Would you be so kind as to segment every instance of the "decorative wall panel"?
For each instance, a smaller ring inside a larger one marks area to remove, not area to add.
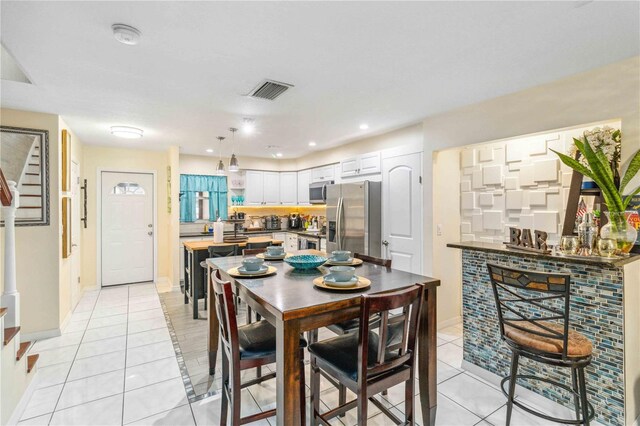
[[[598,126],[592,126],[471,146],[461,150],[461,234],[463,241],[478,241],[499,242],[506,241],[509,226],[524,228],[538,229],[549,233],[549,242],[553,244],[559,241],[572,173],[570,169],[562,164],[550,149],[568,153],[573,137],[580,137],[585,130]]]

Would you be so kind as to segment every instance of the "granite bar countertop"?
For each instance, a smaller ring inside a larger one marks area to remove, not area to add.
[[[237,235],[244,235],[248,236],[255,235],[265,235],[275,233],[294,233],[301,236],[321,239],[326,238],[326,234],[320,234],[317,230],[316,232],[310,231],[287,229],[282,230],[270,230],[248,231],[238,231]],[[180,238],[205,237],[212,236],[212,234],[199,232],[188,232],[180,234]],[[233,231],[225,231],[223,235],[234,235]]]
[[[543,259],[598,266],[615,267],[620,267],[626,264],[640,259],[640,255],[635,254],[625,257],[620,256],[611,258],[592,256],[569,256],[558,254],[546,254],[527,251],[509,248],[503,244],[473,241],[473,242],[448,243],[446,247],[480,251],[539,259]]]

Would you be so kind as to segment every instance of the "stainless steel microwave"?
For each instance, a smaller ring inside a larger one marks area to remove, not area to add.
[[[309,202],[312,204],[326,204],[326,200],[327,188],[328,185],[333,185],[335,181],[331,180],[330,181],[326,181],[311,183],[309,187]]]

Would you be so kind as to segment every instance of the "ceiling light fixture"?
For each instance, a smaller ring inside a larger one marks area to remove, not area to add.
[[[311,141],[307,144],[311,147],[315,147],[316,146],[316,142],[315,141]]]
[[[210,148],[205,150],[207,151],[205,152],[209,153],[213,153],[214,151],[214,150]]]
[[[225,175],[225,171],[224,164],[221,157],[222,149],[222,141],[226,138],[222,136],[218,136],[217,138],[220,142],[219,161],[216,168],[216,175],[221,176]]]
[[[138,44],[141,36],[141,32],[137,29],[131,26],[123,24],[113,24],[112,27],[113,34],[116,40],[124,44],[129,45],[134,45]]]
[[[239,170],[239,166],[238,161],[232,148],[232,154],[229,163],[229,172],[238,172]],[[235,142],[235,132],[239,129],[232,127],[228,130],[232,132],[232,142]]]
[[[254,131],[255,127],[255,124],[253,119],[249,118],[244,118],[243,120],[243,124],[242,128],[245,133],[250,134]]]
[[[279,152],[277,154],[276,152],[276,157],[280,158],[281,156],[282,158],[283,154]]]
[[[130,139],[137,139],[143,137],[143,130],[137,128],[125,126],[112,126],[110,129],[111,134],[118,137]]]
[[[365,123],[361,123],[363,124],[360,124],[359,128],[362,130],[367,130],[369,127],[369,125]]]

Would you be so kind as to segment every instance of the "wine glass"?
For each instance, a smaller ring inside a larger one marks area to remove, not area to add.
[[[598,249],[601,256],[606,257],[611,257],[615,254],[616,250],[616,240],[609,238],[601,238],[598,242]]]
[[[569,235],[565,235],[561,237],[560,246],[560,250],[563,254],[568,255],[573,255],[577,253],[579,246],[578,236]]]

